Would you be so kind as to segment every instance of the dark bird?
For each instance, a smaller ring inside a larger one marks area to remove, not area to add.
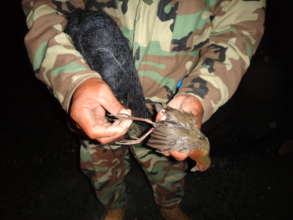
[[[126,118],[130,118],[134,120],[139,120],[153,125],[153,128],[148,131],[145,135],[140,138],[136,140],[123,140],[117,143],[122,144],[135,144],[139,143],[151,133],[149,140],[147,141],[147,145],[156,149],[160,153],[175,151],[181,152],[187,154],[189,158],[196,162],[196,166],[191,169],[191,171],[204,171],[208,169],[211,164],[211,160],[209,154],[210,148],[210,144],[208,139],[201,131],[196,125],[195,116],[191,113],[186,112],[175,109],[168,106],[163,107],[162,105],[156,104],[157,111],[161,113],[163,120],[158,121],[154,122],[148,119],[143,119],[134,117],[124,116]],[[123,118],[123,115],[120,116]]]
[[[211,162],[209,155],[210,146],[208,138],[202,133],[200,129],[196,126],[195,117],[192,113],[181,111],[167,106],[160,111],[164,119],[157,122],[156,123],[153,130],[149,140],[148,139],[147,145],[152,147],[156,149],[160,152],[176,151],[188,154],[188,155],[192,160],[196,161],[196,166],[190,171],[203,171],[207,170],[210,166]]]

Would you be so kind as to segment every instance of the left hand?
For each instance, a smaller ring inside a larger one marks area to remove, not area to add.
[[[194,96],[186,94],[182,94],[176,96],[172,99],[169,101],[168,106],[169,106],[176,109],[191,113],[195,116],[196,124],[197,127],[200,128],[202,124],[203,112],[203,108],[201,103],[198,98]],[[162,153],[166,156],[172,156],[177,160],[181,161],[186,159],[188,156],[188,154],[179,152],[180,151],[167,151]],[[162,117],[162,113],[161,115],[159,111],[156,118],[157,121],[161,120],[165,120]]]

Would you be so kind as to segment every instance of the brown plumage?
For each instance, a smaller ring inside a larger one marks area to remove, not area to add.
[[[193,114],[178,110],[167,106],[160,110],[160,112],[163,116],[164,120],[161,120],[157,122],[153,122],[147,119],[143,119],[129,116],[128,117],[134,120],[144,121],[153,125],[153,128],[147,132],[144,136],[136,140],[125,140],[116,143],[123,144],[135,144],[139,143],[144,139],[151,133],[149,140],[147,141],[147,145],[151,147],[156,149],[159,153],[170,151],[177,151],[188,154],[188,155],[192,160],[196,161],[196,166],[191,169],[191,171],[204,171],[208,169],[211,163],[210,159],[209,154],[210,145],[208,139],[201,131],[198,127],[196,127],[195,117]],[[122,117],[126,117],[128,116],[120,116]]]

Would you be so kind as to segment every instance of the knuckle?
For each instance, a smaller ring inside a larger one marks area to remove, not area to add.
[[[96,136],[96,134],[92,133],[94,132],[89,131],[88,130],[87,135],[90,139],[97,139]]]
[[[95,129],[90,128],[89,130],[89,127],[87,131],[86,129],[86,133],[87,135],[90,139],[94,139],[98,140],[99,139],[104,137],[100,137],[102,136],[100,135],[99,134]]]
[[[109,142],[103,139],[98,138],[96,139],[99,143],[103,144],[107,144]]]
[[[76,112],[75,111],[71,111],[70,113],[70,117],[74,120],[76,121],[77,117],[78,119]]]

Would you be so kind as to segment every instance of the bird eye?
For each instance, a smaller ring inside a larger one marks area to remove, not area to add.
[[[205,139],[204,136],[198,136],[199,141],[200,140],[204,140]]]

